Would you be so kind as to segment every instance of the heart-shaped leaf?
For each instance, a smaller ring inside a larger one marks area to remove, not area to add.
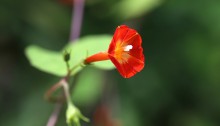
[[[28,46],[25,51],[26,55],[29,60],[31,64],[31,65],[40,70],[57,76],[65,76],[67,72],[67,70],[66,65],[63,59],[62,53],[49,50],[39,47],[40,46],[30,45],[32,46]]]
[[[87,36],[79,39],[74,42],[72,42],[65,47],[61,52],[57,52],[49,50],[33,45],[27,47],[25,51],[26,55],[29,60],[31,64],[31,65],[40,70],[54,75],[60,76],[64,76],[67,74],[67,70],[65,61],[63,59],[63,54],[65,51],[70,52],[70,58],[69,62],[70,68],[74,68],[73,67],[78,65],[83,62],[83,61],[87,56],[87,52],[89,56],[90,55],[97,53],[101,51],[107,51],[110,42],[112,37],[109,35],[90,35],[92,36]],[[102,61],[93,64],[91,65],[101,69],[108,70],[115,68],[113,64],[112,64],[110,60],[106,61]],[[82,67],[77,67],[72,73],[72,74],[76,73],[82,69]]]

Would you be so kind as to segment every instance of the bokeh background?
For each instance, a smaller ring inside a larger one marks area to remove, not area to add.
[[[103,0],[87,0],[85,6],[84,21],[83,19],[81,37],[93,34],[113,34],[115,28],[119,25],[126,24],[135,29],[142,35],[144,52],[146,59],[146,65],[143,71],[130,79],[125,79],[120,76],[116,70],[108,71],[103,71],[92,68],[84,69],[77,77],[77,85],[84,85],[73,90],[73,100],[83,113],[91,119],[91,123],[81,123],[85,126],[220,126],[220,0],[214,0],[111,0],[107,1]],[[61,49],[67,44],[69,40],[71,16],[71,10],[72,6],[68,0],[0,0],[0,126],[45,126],[54,106],[54,105],[45,101],[43,97],[46,90],[60,79],[58,77],[42,72],[31,66],[28,60],[25,56],[24,51],[27,46],[33,44],[49,49],[57,51]],[[65,126],[65,110],[66,106],[64,106],[60,115],[57,126]],[[80,95],[75,100],[74,95],[77,91]]]

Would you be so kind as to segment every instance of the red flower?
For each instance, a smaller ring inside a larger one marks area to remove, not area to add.
[[[144,66],[144,59],[143,50],[141,46],[142,41],[141,37],[137,32],[136,30],[132,29],[127,26],[123,25],[119,26],[118,26],[115,32],[112,40],[109,46],[108,52],[101,52],[93,55],[85,59],[85,64],[89,64],[89,63],[103,60],[107,60],[110,59],[116,67],[120,74],[125,78],[129,78],[131,77],[142,70]]]

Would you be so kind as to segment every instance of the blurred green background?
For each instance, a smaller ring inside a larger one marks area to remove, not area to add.
[[[82,123],[86,126],[220,126],[220,0],[214,0],[111,0],[107,1],[103,0],[86,0],[84,19],[82,25],[82,29],[81,36],[97,34],[113,34],[115,28],[119,25],[126,24],[135,29],[142,35],[144,52],[146,60],[146,65],[143,71],[130,79],[125,79],[120,76],[116,70],[108,71],[103,71],[92,68],[84,69],[77,77],[77,86],[73,92],[73,100],[83,113],[92,120],[90,123]],[[29,62],[25,56],[24,51],[27,46],[33,44],[49,49],[57,51],[61,49],[68,43],[70,31],[71,11],[71,6],[66,0],[0,0],[0,126],[45,126],[54,106],[54,105],[45,101],[43,97],[45,91],[60,79],[60,78],[40,71],[30,66]],[[109,110],[107,114],[110,121],[120,123],[115,125],[108,123],[99,123],[102,118],[95,121],[94,120],[101,105]],[[65,126],[65,105],[58,119],[58,126]]]

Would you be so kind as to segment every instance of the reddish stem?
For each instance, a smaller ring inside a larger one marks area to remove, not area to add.
[[[74,1],[73,4],[72,15],[71,28],[70,37],[70,41],[74,42],[74,40],[78,39],[80,35],[82,22],[83,18],[84,6],[84,2],[86,1],[82,0],[72,0]]]

